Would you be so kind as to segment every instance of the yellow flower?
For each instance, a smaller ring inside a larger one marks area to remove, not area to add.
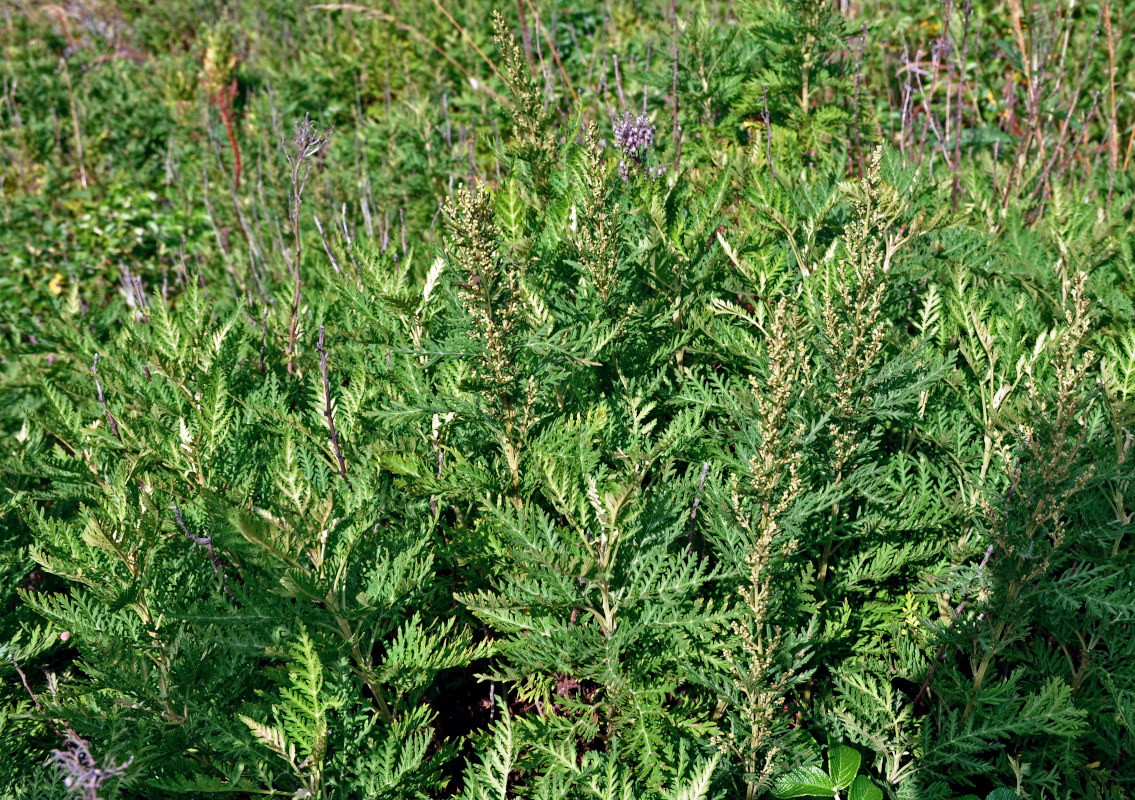
[[[50,280],[48,284],[48,289],[51,294],[55,296],[59,296],[62,293],[64,277],[61,273],[56,272]]]

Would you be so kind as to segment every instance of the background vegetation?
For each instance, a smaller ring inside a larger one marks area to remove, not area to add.
[[[1131,2],[737,0],[733,2],[402,0],[364,4],[238,0],[1,2],[0,264],[0,796],[7,798],[309,797],[628,798],[653,797],[1128,798],[1135,789],[1135,564],[1129,448],[1135,436],[1134,76]]]

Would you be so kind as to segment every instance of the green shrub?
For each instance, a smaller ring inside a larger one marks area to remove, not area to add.
[[[990,76],[1018,64],[1023,31],[969,5],[919,26],[911,9],[862,8],[864,26],[826,5],[791,3],[670,13],[670,4],[613,4],[610,18],[558,4],[490,25],[482,4],[400,3],[398,13],[349,7],[284,8],[266,0],[237,7],[197,39],[195,20],[213,4],[121,5],[111,30],[77,39],[66,24],[111,18],[76,7],[58,18],[17,6],[4,68],[25,71],[44,104],[8,88],[3,252],[14,267],[0,283],[0,471],[0,797],[573,797],[1125,798],[1133,786],[1131,471],[1133,377],[1131,183],[1119,145],[1131,115],[1106,98],[1131,81],[1109,67],[1129,49],[1106,6],[1085,23],[1068,16],[1062,78],[1034,65],[1022,85]],[[888,37],[909,33],[934,53],[931,72],[911,58],[895,87]],[[982,90],[1008,91],[1027,128],[996,127]],[[69,85],[47,67],[58,59],[88,70]],[[1097,97],[1066,86],[1076,68]]]

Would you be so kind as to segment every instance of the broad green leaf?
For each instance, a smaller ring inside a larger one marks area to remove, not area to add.
[[[861,754],[853,748],[837,744],[833,744],[829,749],[829,774],[836,790],[842,790],[851,785],[858,772],[861,761]]]
[[[778,779],[774,785],[773,795],[778,798],[817,797],[829,797],[834,794],[835,788],[832,780],[819,767],[807,766],[795,769]]]
[[[883,800],[883,795],[882,791],[870,778],[861,775],[855,778],[850,787],[848,794],[848,800]]]

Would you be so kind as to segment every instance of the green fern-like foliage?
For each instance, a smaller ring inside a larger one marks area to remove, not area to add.
[[[207,2],[17,10],[6,28],[3,138],[0,313],[0,798],[246,797],[692,800],[813,796],[876,800],[1125,798],[1133,789],[1131,455],[1135,390],[1130,181],[1121,144],[1130,44],[1105,3],[1093,36],[1076,13],[1060,14],[1062,78],[1033,66],[1047,24],[966,2],[940,10],[799,2],[712,4],[613,2],[603,11],[526,1],[495,15],[481,3],[295,4],[254,0],[197,33]]]

